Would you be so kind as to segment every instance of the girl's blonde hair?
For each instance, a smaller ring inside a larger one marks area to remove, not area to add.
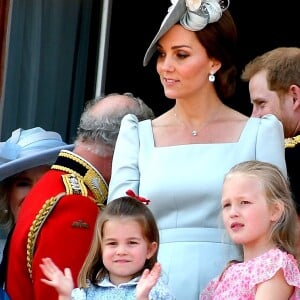
[[[149,208],[143,203],[131,197],[124,196],[116,199],[107,204],[103,211],[100,212],[96,222],[94,234],[90,250],[80,271],[78,277],[78,286],[82,288],[88,287],[88,282],[95,284],[102,280],[109,273],[103,264],[101,244],[102,244],[104,224],[108,221],[114,219],[114,220],[122,218],[132,219],[140,224],[144,238],[150,243],[156,242],[159,247],[159,233],[155,219]],[[144,267],[136,276],[141,275],[145,268],[151,269],[157,261],[158,247],[153,256],[145,261]]]
[[[288,179],[284,176],[277,166],[269,163],[254,160],[240,163],[231,168],[231,169],[226,175],[224,181],[234,175],[239,174],[243,174],[249,176],[254,176],[258,178],[264,190],[266,200],[269,206],[272,206],[277,203],[281,203],[283,207],[282,215],[274,224],[271,232],[270,237],[278,248],[291,254],[299,261],[299,258],[297,249],[299,238],[299,227],[298,218]]]

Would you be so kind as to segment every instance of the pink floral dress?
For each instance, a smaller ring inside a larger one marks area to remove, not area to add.
[[[233,264],[224,271],[221,277],[220,276],[212,280],[202,292],[199,299],[204,300],[254,300],[255,298],[256,287],[258,284],[270,279],[276,274],[279,269],[283,270],[285,278],[288,284],[295,287],[295,290],[290,300],[300,300],[300,273],[297,261],[292,255],[277,249],[272,249],[258,257],[245,262]]]

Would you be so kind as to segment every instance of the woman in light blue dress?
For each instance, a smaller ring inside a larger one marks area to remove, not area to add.
[[[174,2],[148,50],[144,59],[145,66],[156,49],[158,53],[156,67],[167,98],[174,99],[174,107],[155,119],[139,122],[135,116],[127,115],[123,119],[114,154],[108,202],[117,197],[122,196],[130,189],[141,196],[151,200],[149,207],[155,216],[160,232],[160,246],[158,258],[167,277],[169,286],[177,300],[198,300],[199,294],[209,281],[221,272],[228,261],[239,258],[239,251],[228,239],[219,215],[222,183],[225,175],[233,165],[246,160],[261,160],[275,164],[286,174],[284,151],[284,141],[282,125],[274,115],[267,115],[262,118],[249,118],[226,105],[225,100],[234,93],[235,81],[234,52],[236,40],[236,28],[224,1],[213,0],[199,1],[191,1],[179,0]]]

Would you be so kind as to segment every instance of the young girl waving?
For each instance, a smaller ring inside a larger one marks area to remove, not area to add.
[[[297,243],[299,235],[297,216],[288,183],[278,168],[272,164],[256,161],[248,161],[236,165],[225,176],[222,193],[222,214],[225,227],[229,235],[234,242],[242,246],[243,252],[243,262],[232,261],[219,277],[212,280],[202,292],[200,296],[200,300],[224,299],[237,300],[260,300],[275,300],[300,299],[300,279],[299,264],[297,260]]]
[[[59,300],[76,299],[130,299],[144,300],[149,299],[158,300],[175,299],[170,293],[168,288],[164,283],[161,277],[161,269],[160,265],[157,261],[157,255],[159,243],[159,234],[155,220],[151,212],[145,204],[132,197],[121,197],[109,203],[99,215],[96,225],[94,236],[89,253],[84,263],[78,278],[78,288],[74,288],[70,269],[66,268],[63,273],[52,261],[50,258],[45,258],[40,266],[47,278],[41,280],[45,283],[56,288],[59,295]],[[149,201],[139,197],[141,201]]]

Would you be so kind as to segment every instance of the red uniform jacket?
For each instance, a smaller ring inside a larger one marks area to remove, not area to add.
[[[77,277],[89,249],[93,235],[95,222],[101,206],[107,197],[107,185],[101,175],[87,162],[71,152],[62,150],[51,170],[46,173],[33,188],[24,201],[11,239],[9,248],[6,287],[11,300],[57,300],[57,294],[55,289],[41,282],[41,278],[45,278],[40,268],[41,259],[45,257],[51,257],[59,268],[71,267],[75,286],[77,286]]]

